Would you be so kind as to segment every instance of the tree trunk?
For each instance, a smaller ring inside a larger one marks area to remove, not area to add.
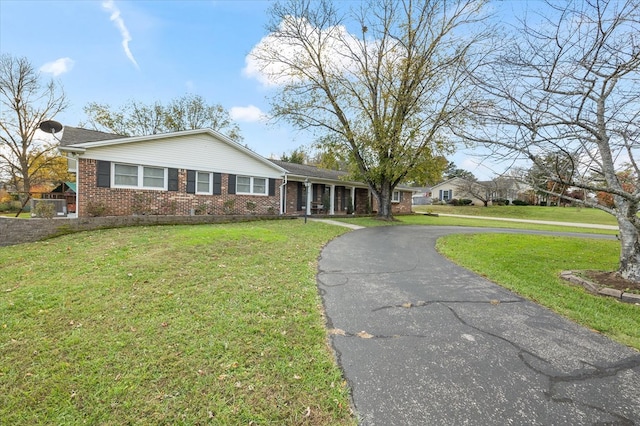
[[[374,189],[372,191],[378,202],[378,207],[377,218],[387,220],[393,220],[391,204],[393,189],[389,182],[383,182],[381,186],[379,191]]]
[[[640,219],[636,214],[638,205],[636,203],[632,203],[616,195],[614,198],[617,205],[617,212],[616,216],[620,231],[619,237],[621,245],[620,256],[620,263],[618,271],[623,278],[640,283]]]

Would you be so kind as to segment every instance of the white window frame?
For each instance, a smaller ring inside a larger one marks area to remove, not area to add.
[[[400,191],[398,190],[394,190],[392,193],[392,197],[391,202],[394,203],[400,203]]]
[[[440,190],[440,201],[448,201],[452,199],[453,199],[453,191],[452,189],[449,189],[445,190]]]
[[[236,176],[236,194],[249,195],[268,196],[269,187],[269,180],[268,178],[248,176],[244,176],[238,175],[240,176]],[[249,192],[239,191],[238,178],[249,178],[250,180],[249,188]],[[260,179],[264,181],[264,191],[263,193],[255,191],[255,179]]]
[[[165,191],[168,189],[168,169],[161,167],[139,165],[123,163],[112,163],[111,172],[111,180],[112,184],[111,187],[116,188],[132,188]],[[119,165],[133,167],[137,167],[137,185],[124,185],[115,183],[116,179],[116,167]],[[163,187],[149,186],[144,186],[144,168],[153,169],[159,169],[163,170]]]
[[[213,173],[211,172],[196,171],[195,186],[195,192],[196,194],[200,194],[211,195],[213,192]],[[208,191],[204,192],[198,190],[199,179],[201,175],[206,175],[204,174],[208,175]]]

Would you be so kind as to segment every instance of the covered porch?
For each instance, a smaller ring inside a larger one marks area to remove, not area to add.
[[[284,214],[329,215],[349,215],[354,213],[365,214],[368,209],[369,192],[367,188],[363,188],[352,185],[340,184],[317,181],[308,178],[304,181],[290,181],[286,184],[284,198],[287,200],[284,207]]]

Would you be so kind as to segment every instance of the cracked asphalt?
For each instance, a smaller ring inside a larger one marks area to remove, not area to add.
[[[326,312],[332,346],[351,389],[354,409],[361,425],[640,425],[640,353],[563,318],[445,259],[434,250],[436,238],[447,234],[465,232],[538,232],[477,228],[397,226],[363,229],[343,235],[329,243],[322,251],[317,279]],[[584,235],[593,238],[611,238],[607,236]]]

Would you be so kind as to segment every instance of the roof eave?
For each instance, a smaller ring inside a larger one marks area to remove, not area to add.
[[[73,146],[72,145],[69,145],[65,146],[59,146],[58,149],[61,152],[76,153],[80,154],[86,152],[86,148]]]
[[[367,187],[366,183],[353,181],[345,181],[337,179],[324,178],[320,177],[316,177],[312,175],[305,175],[290,173],[286,172],[288,179],[294,178],[292,179],[302,179],[302,180],[306,179],[313,180],[316,184],[317,182],[328,183],[338,183],[351,186]]]
[[[246,154],[283,174],[288,171],[281,167],[224,135],[211,129],[195,129],[176,132],[151,135],[117,138],[107,140],[79,143],[73,145],[69,145],[58,148],[69,152],[80,153],[84,153],[86,149],[107,146],[148,141],[200,134],[207,134],[222,141]]]

